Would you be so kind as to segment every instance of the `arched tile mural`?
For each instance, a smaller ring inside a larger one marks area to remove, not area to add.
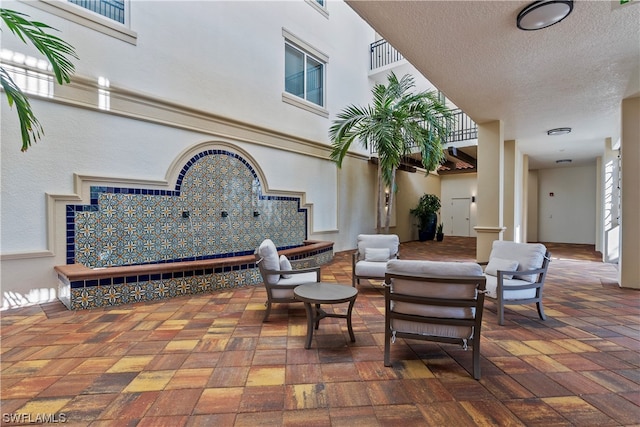
[[[299,197],[265,195],[255,168],[240,155],[224,149],[208,149],[195,155],[187,161],[179,174],[174,190],[165,190],[115,187],[91,187],[91,205],[67,205],[67,264],[80,263],[90,268],[197,260],[251,254],[264,238],[271,238],[280,250],[300,246],[307,237],[307,210],[303,208]]]

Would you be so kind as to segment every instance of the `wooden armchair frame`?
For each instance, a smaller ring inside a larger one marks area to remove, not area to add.
[[[321,278],[321,267],[314,267],[302,269],[282,270],[270,270],[265,268],[262,262],[263,260],[257,252],[254,255],[267,292],[267,300],[265,303],[266,311],[262,322],[266,322],[270,314],[273,303],[302,303],[302,301],[295,299],[293,289],[298,286],[305,283],[320,282]],[[284,283],[270,284],[267,279],[268,275],[291,275],[291,279],[279,279]],[[308,280],[309,273],[315,273],[315,280]],[[296,276],[299,276],[306,273],[306,277],[301,277],[297,280]]]
[[[466,348],[470,345],[473,352],[473,378],[480,380],[480,339],[486,278],[482,275],[464,276],[439,276],[420,274],[409,274],[387,273],[385,277],[385,333],[384,366],[391,366],[390,355],[390,343],[397,338],[402,338],[423,340],[457,344],[461,344]],[[428,297],[397,293],[392,289],[394,280],[412,281],[426,285],[435,284],[446,285],[451,287],[460,286],[474,287],[476,291],[474,298],[451,298],[431,296]],[[393,329],[393,322],[397,319],[427,325],[442,325],[472,328],[472,335],[468,338],[410,333]],[[393,305],[399,302],[434,307],[471,309],[473,316],[468,318],[448,318],[402,313],[393,310]]]
[[[535,303],[540,320],[546,320],[542,299],[543,295],[543,288],[551,259],[551,253],[547,250],[544,256],[541,268],[522,271],[515,271],[497,270],[497,279],[496,298],[491,297],[487,293],[486,298],[495,301],[499,325],[504,325],[504,310],[506,305],[521,305]],[[536,282],[525,282],[521,285],[513,285],[505,286],[505,276],[526,276],[529,275],[536,275]],[[530,289],[535,289],[535,296],[530,298],[514,299],[509,299],[505,298],[505,289],[509,291],[518,291]],[[484,262],[479,265],[487,265],[489,262]]]

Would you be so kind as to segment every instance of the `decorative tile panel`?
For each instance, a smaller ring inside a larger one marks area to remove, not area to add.
[[[239,155],[226,150],[213,149],[204,151],[192,157],[180,171],[174,190],[166,190],[93,186],[90,190],[90,205],[67,205],[67,264],[80,263],[90,268],[197,260],[251,254],[264,238],[271,238],[279,249],[283,249],[300,246],[307,236],[307,210],[300,207],[301,199],[297,197],[263,195],[260,180],[252,165]],[[169,288],[166,292],[179,292],[179,287]]]

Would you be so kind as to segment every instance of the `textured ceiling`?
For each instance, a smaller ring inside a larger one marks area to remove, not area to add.
[[[620,106],[623,98],[640,95],[640,0],[635,0],[623,7],[612,1],[575,1],[572,13],[560,23],[539,31],[523,31],[516,28],[516,16],[530,1],[399,1],[372,1],[354,0],[347,3],[398,50],[439,89],[478,123],[499,120],[503,123],[505,140],[516,140],[521,150],[530,156],[530,168],[556,167],[555,159],[573,158],[572,165],[595,162],[595,158],[603,152],[606,137],[618,141],[620,134]],[[570,127],[574,130],[568,135],[551,137],[545,131],[558,127]]]

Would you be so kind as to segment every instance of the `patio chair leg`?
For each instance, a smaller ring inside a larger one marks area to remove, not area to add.
[[[271,303],[270,301],[266,301],[265,303],[266,309],[265,314],[263,320],[263,322],[266,322],[270,314],[271,308]]]
[[[472,347],[473,355],[472,357],[473,361],[473,375],[474,379],[479,380],[480,380],[481,376],[480,363],[480,357],[479,342],[477,343],[473,343]]]
[[[390,357],[390,348],[391,334],[387,331],[385,334],[385,338],[384,357],[384,365],[385,367],[389,367],[391,366]]]
[[[542,303],[542,301],[536,303],[539,316],[541,320],[546,320],[546,315],[545,315]]]
[[[497,302],[497,306],[498,324],[501,326],[505,325],[504,324],[504,304],[503,302],[500,298]]]

